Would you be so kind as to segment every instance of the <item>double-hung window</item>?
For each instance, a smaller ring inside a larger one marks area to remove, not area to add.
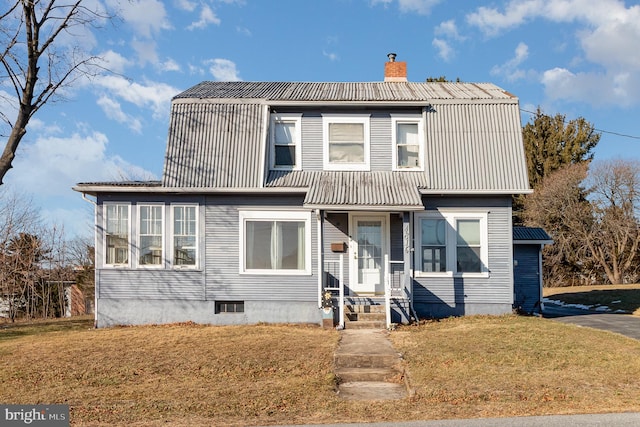
[[[416,252],[416,267],[419,275],[488,275],[487,222],[487,212],[425,212],[425,213],[416,214],[415,223],[416,246],[420,248]]]
[[[369,115],[347,115],[323,114],[324,164],[325,170],[355,170],[366,171],[370,169],[370,162],[369,158],[370,150],[370,134]]]
[[[163,231],[164,227],[163,218],[164,205],[138,205],[138,233],[139,237],[138,244],[138,265],[143,266],[162,266],[163,262]]]
[[[423,170],[424,158],[424,123],[420,115],[392,115],[393,165],[394,170]]]
[[[104,219],[104,250],[105,256],[104,263],[108,266],[129,266],[130,242],[130,205],[122,203],[106,203],[103,205]]]
[[[275,212],[240,211],[240,243],[241,273],[278,274],[310,274],[311,264],[311,237],[310,212]]]
[[[198,209],[197,205],[172,205],[173,226],[172,230],[173,236],[173,244],[172,266],[180,268],[196,267],[198,254]]]
[[[271,114],[270,136],[271,140],[271,169],[298,170],[301,166],[301,148],[300,144],[301,138],[301,114]]]

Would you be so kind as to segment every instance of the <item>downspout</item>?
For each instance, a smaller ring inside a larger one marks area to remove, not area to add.
[[[408,249],[410,254],[409,259],[410,273],[408,278],[409,282],[410,296],[409,301],[411,314],[412,312],[417,324],[419,320],[416,311],[414,307],[414,292],[413,288],[414,280],[413,281],[414,275],[415,249],[414,244],[415,244],[413,232],[413,223],[414,215],[413,211],[408,213],[409,225],[409,245]]]
[[[96,267],[97,259],[94,255],[94,329],[98,327],[97,320],[98,307],[99,283],[97,275],[98,275],[98,270]],[[90,203],[94,206],[94,254],[96,250],[98,241],[97,230],[95,229],[97,224],[97,200],[95,201],[88,198],[87,197],[86,193],[82,192],[82,199]]]

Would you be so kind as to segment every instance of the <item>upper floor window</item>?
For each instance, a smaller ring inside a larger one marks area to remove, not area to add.
[[[394,170],[404,170],[409,169],[422,170],[424,161],[424,139],[423,122],[421,116],[415,115],[408,116],[404,115],[400,116],[392,115],[393,164]]]
[[[173,257],[172,262],[174,267],[196,267],[198,243],[198,212],[197,205],[172,205],[173,219]]]
[[[369,115],[340,115],[324,114],[323,119],[324,153],[324,168],[328,170],[369,170],[370,134],[369,119]]]
[[[138,264],[142,266],[160,266],[163,262],[163,215],[164,205],[138,205],[138,213],[139,223],[138,227],[139,243]]]
[[[416,247],[416,269],[419,275],[469,275],[488,274],[488,251],[487,212],[425,212],[416,214],[416,234],[417,238]]]
[[[301,114],[272,114],[270,131],[271,141],[271,167],[274,169],[284,169],[291,170],[300,169],[301,163],[301,149],[300,145],[301,135]]]
[[[105,265],[114,266],[129,266],[130,237],[130,225],[129,221],[130,213],[130,205],[122,203],[105,203],[104,206],[104,223],[105,236],[104,241]]]

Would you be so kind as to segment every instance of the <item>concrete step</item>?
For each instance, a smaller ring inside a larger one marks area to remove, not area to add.
[[[402,374],[398,370],[386,367],[388,368],[340,368],[335,371],[336,375],[339,379],[340,383],[357,382],[399,382]]]
[[[347,382],[339,385],[339,396],[346,400],[368,400],[372,401],[379,400],[395,400],[402,399],[407,396],[407,391],[404,384],[384,382]]]
[[[345,312],[356,313],[385,313],[385,305],[345,305]]]
[[[364,321],[345,321],[345,329],[386,329],[386,321]]]
[[[334,366],[339,369],[344,368],[366,368],[389,369],[397,365],[399,361],[398,354],[377,354],[355,353],[349,353],[343,352],[334,354]]]
[[[386,322],[386,313],[382,312],[383,313],[375,312],[357,312],[353,313],[345,312],[345,320],[350,321],[377,321]]]

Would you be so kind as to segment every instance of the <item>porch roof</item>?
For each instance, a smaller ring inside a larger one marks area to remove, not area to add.
[[[304,202],[304,206],[309,208],[332,209],[365,210],[399,210],[403,211],[424,209],[419,188],[424,180],[424,175],[411,173],[400,173],[388,171],[368,172],[332,172],[324,171],[312,172],[292,171],[294,172],[269,174],[268,185],[276,187],[284,185],[303,186],[308,188]]]

